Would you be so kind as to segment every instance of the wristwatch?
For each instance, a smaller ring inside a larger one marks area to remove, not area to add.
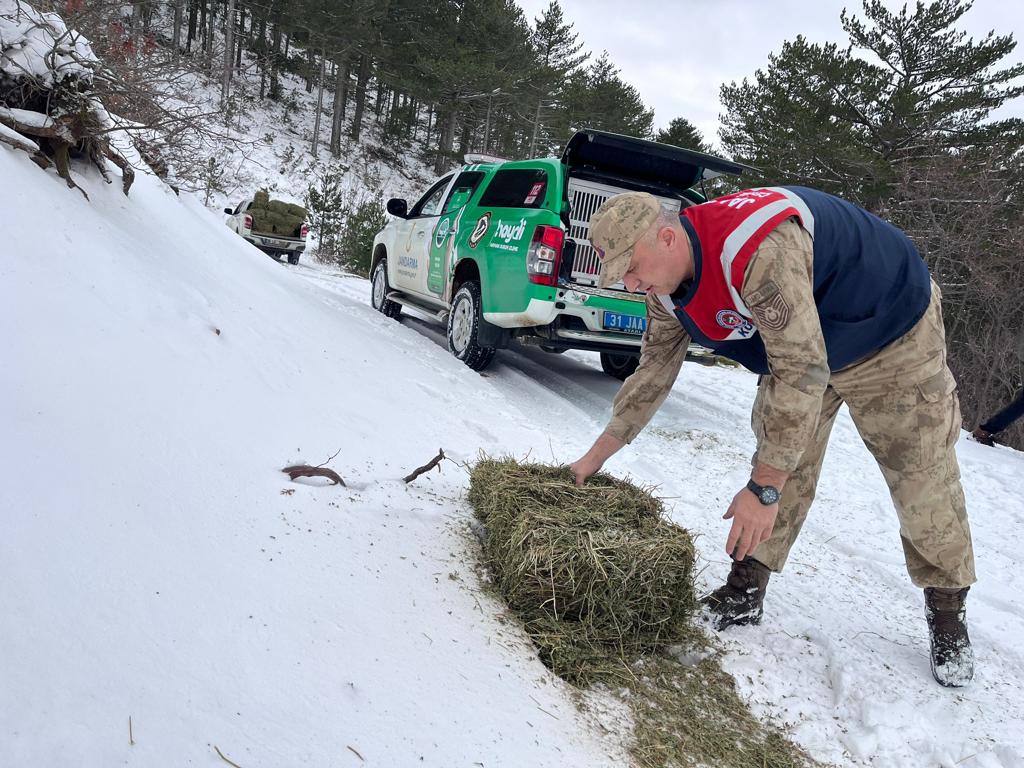
[[[762,486],[756,483],[751,478],[748,482],[746,487],[756,496],[762,505],[769,506],[779,502],[781,495],[780,491],[775,486]]]

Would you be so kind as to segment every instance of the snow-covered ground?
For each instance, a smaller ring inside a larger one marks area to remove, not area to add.
[[[593,355],[502,352],[491,370],[476,375],[448,354],[435,327],[410,317],[397,323],[371,311],[367,282],[308,265],[286,268],[248,246],[199,203],[140,173],[128,199],[88,168],[77,173],[91,203],[12,148],[0,145],[0,251],[0,462],[6,473],[0,489],[0,766],[224,765],[216,750],[240,766],[622,766],[628,758],[597,717],[578,714],[566,687],[545,670],[494,601],[482,593],[473,567],[465,470],[451,462],[406,486],[400,478],[442,449],[458,463],[482,451],[571,462],[603,427],[617,383],[601,373]],[[771,582],[764,625],[725,633],[726,664],[757,711],[788,724],[795,738],[823,761],[854,766],[1024,767],[1024,596],[1018,549],[1024,530],[1023,455],[962,440],[959,447],[981,578],[968,604],[979,669],[971,688],[942,690],[929,674],[922,598],[904,573],[896,520],[880,476],[844,413],[837,422],[815,505],[785,573]],[[717,586],[727,570],[721,514],[747,477],[754,378],[739,370],[688,366],[650,429],[607,468],[659,486],[675,520],[700,534],[701,588]],[[279,468],[297,462],[318,463],[330,460],[348,487],[289,481]]]

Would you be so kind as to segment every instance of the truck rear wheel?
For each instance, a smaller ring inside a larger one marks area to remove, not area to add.
[[[482,318],[480,285],[474,281],[469,281],[462,284],[455,295],[448,319],[447,330],[448,347],[452,354],[475,371],[483,371],[492,361],[497,350],[493,347],[481,346],[478,341]]]
[[[609,375],[621,380],[625,380],[629,376],[636,370],[639,364],[639,358],[631,355],[601,352],[600,355],[602,370]]]
[[[390,288],[387,280],[386,259],[381,259],[374,269],[371,286],[371,302],[373,307],[388,317],[395,318],[400,314],[401,305],[387,298]]]
[[[293,265],[297,265],[299,263],[300,253],[292,253],[294,254],[289,254],[288,259],[289,264]]]

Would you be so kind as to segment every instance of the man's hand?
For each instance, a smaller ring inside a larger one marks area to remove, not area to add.
[[[575,482],[577,486],[582,486],[587,479],[601,469],[603,463],[594,458],[588,453],[569,466],[570,470],[575,478]]]
[[[749,554],[762,542],[770,537],[778,511],[778,504],[762,505],[758,498],[748,489],[744,488],[734,498],[723,519],[734,519],[726,544],[726,551],[736,560],[741,560]]]
[[[585,455],[569,466],[577,486],[582,486],[587,479],[600,470],[606,460],[626,444],[608,433],[602,433]]]

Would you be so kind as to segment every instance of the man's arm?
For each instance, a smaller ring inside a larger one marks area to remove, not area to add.
[[[758,462],[788,474],[796,468],[804,451],[816,429],[823,395],[830,378],[826,349],[813,292],[813,247],[810,237],[796,222],[787,221],[769,235],[750,259],[740,295],[751,311],[765,348],[770,372],[762,396],[764,435],[758,435]]]
[[[762,393],[762,433],[758,433],[757,460],[751,477],[758,485],[770,485],[782,490],[790,474],[796,467],[817,426],[822,398],[830,377],[826,350],[813,293],[813,247],[809,236],[795,221],[782,224],[767,237],[750,259],[740,295],[754,316],[753,321],[764,343],[770,371]],[[737,494],[724,518],[734,520],[726,545],[727,551],[739,560],[771,535],[778,505],[763,506],[753,493],[744,488]]]
[[[635,438],[651,419],[667,396],[677,378],[689,344],[689,337],[673,313],[665,307],[657,296],[649,294],[646,301],[648,324],[643,338],[639,365],[636,371],[626,379],[614,400],[612,417],[607,427],[584,456],[570,466],[579,485],[601,468],[607,459]]]

